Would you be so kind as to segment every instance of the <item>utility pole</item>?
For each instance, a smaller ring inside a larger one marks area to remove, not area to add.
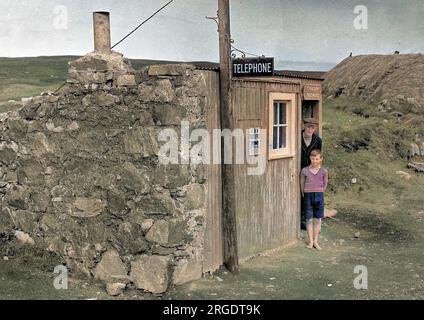
[[[224,263],[230,272],[237,274],[239,270],[237,242],[237,236],[235,202],[235,187],[234,152],[232,152],[232,164],[224,164],[224,144],[221,142],[222,196],[223,224],[224,254]],[[221,129],[228,129],[233,131],[234,127],[231,93],[231,56],[230,15],[229,0],[218,0],[218,21],[220,64],[220,109]],[[234,140],[231,146],[234,151]]]

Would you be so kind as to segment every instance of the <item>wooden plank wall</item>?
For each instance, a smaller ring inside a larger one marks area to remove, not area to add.
[[[207,195],[207,211],[205,219],[204,257],[203,264],[203,273],[212,272],[218,269],[223,263],[222,212],[222,201],[221,172],[220,165],[209,164],[207,167],[206,181]],[[209,132],[220,127],[219,102],[219,73],[211,71],[203,71],[206,81],[208,93],[206,99],[207,128]],[[211,144],[212,147],[212,139]]]
[[[247,165],[236,165],[236,198],[239,258],[243,260],[266,250],[274,249],[288,244],[296,240],[299,233],[300,205],[299,193],[300,141],[300,116],[301,112],[299,95],[300,89],[300,83],[273,83],[257,81],[234,81],[233,97],[234,115],[238,127],[245,130],[251,127],[259,127],[267,130],[268,115],[267,110],[269,92],[296,93],[296,135],[295,139],[297,148],[296,156],[292,158],[280,159],[267,161],[267,166],[264,174],[259,176],[247,176]]]
[[[243,260],[261,252],[277,248],[288,244],[296,240],[299,235],[300,205],[299,182],[300,157],[301,107],[300,91],[301,87],[300,80],[286,79],[279,79],[273,81],[269,79],[265,80],[246,79],[233,81],[233,110],[236,121],[236,126],[244,130],[254,127],[267,129],[268,121],[267,109],[269,92],[296,93],[296,157],[266,161],[267,166],[264,174],[259,176],[247,176],[247,169],[250,165],[236,165],[236,190],[237,230],[239,258]],[[207,172],[207,208],[204,249],[203,273],[213,272],[223,264],[223,256],[221,184],[221,174],[219,165],[209,165]],[[217,72],[203,70],[208,88],[207,107],[207,127],[210,132],[216,128],[220,128],[219,111],[219,76]]]
[[[314,110],[314,113],[317,115],[314,117],[318,118],[319,124],[318,128],[318,132],[322,137],[322,131],[323,117],[322,113],[323,111],[323,107],[322,88],[322,80],[310,79],[301,79],[301,86],[303,86],[307,84],[311,84],[320,86],[321,88],[321,95],[318,104]],[[293,79],[291,78],[283,78],[281,79],[288,80]]]
[[[308,79],[302,79],[302,85],[309,84],[319,85],[321,88],[321,94],[318,105],[316,106],[314,110],[315,118],[318,118],[319,123],[318,130],[319,135],[322,137],[323,114],[323,107],[322,88],[322,81],[318,80]]]

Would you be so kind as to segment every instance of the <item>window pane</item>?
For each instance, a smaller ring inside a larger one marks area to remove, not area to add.
[[[279,129],[278,137],[279,135],[279,148],[286,148],[287,144],[287,136],[286,138],[287,127],[283,126],[285,127],[281,127],[277,128]]]
[[[280,108],[279,123],[282,124],[286,124],[287,119],[286,121],[287,114],[286,116],[287,108],[287,104],[285,103],[280,103]]]
[[[279,110],[279,104],[278,102],[274,102],[273,107],[274,105],[274,115],[273,122],[274,124],[278,124],[279,116],[278,118]]]
[[[277,149],[278,147],[277,141],[278,127],[273,127],[273,149]]]

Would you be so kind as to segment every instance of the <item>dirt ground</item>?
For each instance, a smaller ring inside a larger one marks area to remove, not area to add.
[[[347,222],[345,218],[337,218],[337,220],[327,220],[322,227],[322,244],[324,251],[307,250],[302,242],[273,254],[256,257],[242,265],[240,275],[236,276],[222,272],[212,278],[202,280],[171,290],[168,296],[172,298],[190,299],[420,299],[424,299],[423,239],[413,236],[412,232],[374,218],[360,226]],[[356,265],[366,266],[368,271],[368,290],[357,290],[354,286],[354,280],[358,275],[353,272]],[[382,236],[376,233],[377,229],[384,232]],[[339,212],[347,216],[348,212]],[[399,241],[399,234],[404,239]],[[357,213],[352,213],[352,219]]]

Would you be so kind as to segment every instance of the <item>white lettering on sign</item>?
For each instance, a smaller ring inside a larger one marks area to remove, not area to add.
[[[234,69],[234,73],[240,74],[261,73],[268,73],[272,72],[272,63],[268,62],[264,62],[266,63],[252,63],[242,64],[234,63],[233,68]]]

